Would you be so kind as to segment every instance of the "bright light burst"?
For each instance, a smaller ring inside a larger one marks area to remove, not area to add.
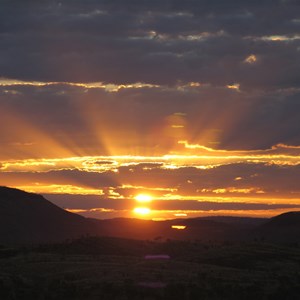
[[[152,201],[153,199],[153,197],[147,194],[140,194],[134,197],[136,198],[134,198],[137,202],[144,203],[148,203]]]
[[[134,213],[142,216],[148,215],[151,211],[149,208],[143,207],[138,207],[134,209]]]

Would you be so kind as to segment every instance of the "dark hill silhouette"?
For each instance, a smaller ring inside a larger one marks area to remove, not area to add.
[[[187,219],[178,219],[162,221],[156,221],[136,219],[120,218],[110,219],[96,222],[100,226],[99,230],[103,234],[107,236],[124,238],[147,239],[191,239],[214,240],[224,239],[235,236],[239,230],[237,230],[237,226],[210,220],[202,220],[201,218]],[[175,225],[187,226],[184,230],[179,230],[171,228]]]
[[[300,242],[300,212],[288,212],[274,217],[264,224],[260,226],[255,231],[256,236],[267,241],[278,242]]]
[[[212,220],[199,218],[170,220],[157,222],[148,220],[119,218],[114,219],[102,220],[89,219],[66,211],[53,204],[40,195],[25,192],[20,190],[4,187],[0,187],[0,243],[34,243],[58,241],[70,238],[75,238],[84,235],[91,235],[106,236],[139,239],[189,239],[214,240],[237,239],[241,236],[241,229],[245,230],[245,225],[241,224],[237,226],[236,222],[218,222],[216,218]],[[186,226],[185,230],[172,229],[172,225],[181,225]]]
[[[72,237],[78,237],[85,234],[93,232],[93,227],[91,223],[83,217],[68,212],[58,207],[39,195],[25,192],[20,190],[4,187],[0,187],[0,243],[20,243],[57,241]]]
[[[40,195],[25,192],[20,190],[4,187],[0,187],[0,244],[38,243],[60,241],[85,235],[114,237],[136,239],[175,239],[182,240],[195,239],[205,241],[244,241],[259,238],[274,241],[295,242],[300,240],[300,212],[284,214],[269,220],[264,219],[246,218],[222,217],[166,220],[157,222],[148,220],[119,218],[115,219],[101,220],[89,219],[66,211],[53,204]],[[184,230],[172,229],[174,225],[187,226]]]
[[[286,227],[295,226],[300,227],[300,212],[298,211],[296,212],[290,212],[284,213],[280,215],[276,216],[272,218],[264,225],[265,227],[274,226],[282,226]]]

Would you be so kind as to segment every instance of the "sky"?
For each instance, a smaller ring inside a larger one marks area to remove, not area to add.
[[[286,211],[300,210],[300,2],[296,0],[184,0],[74,0],[58,1],[54,0],[34,1],[2,0],[0,7],[0,185],[14,187],[41,194],[54,203],[70,211],[97,218],[136,217],[159,219],[213,215],[222,215],[270,217]]]

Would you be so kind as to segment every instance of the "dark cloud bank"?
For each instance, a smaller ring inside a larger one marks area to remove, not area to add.
[[[158,86],[121,89],[113,92],[100,88],[90,88],[58,84],[48,86],[0,85],[1,122],[0,142],[7,147],[21,140],[23,144],[38,143],[22,126],[17,127],[8,115],[14,115],[65,144],[68,136],[78,148],[89,154],[109,153],[97,134],[99,128],[107,132],[126,149],[131,145],[159,149],[158,153],[168,152],[174,145],[173,139],[182,139],[219,149],[265,149],[279,143],[300,145],[300,101],[300,8],[299,1],[286,0],[240,1],[58,1],[13,1],[1,1],[0,8],[0,77],[32,82],[101,82],[119,85],[141,82]],[[168,118],[177,113],[184,113],[185,133],[167,135],[163,129],[168,125]],[[209,137],[203,132],[218,132],[218,137]],[[129,137],[134,130],[136,138]]]
[[[146,82],[160,84],[173,84],[179,81],[193,81],[223,85],[238,82],[245,88],[258,87],[279,88],[298,87],[299,79],[299,40],[300,24],[299,19],[300,7],[298,1],[190,1],[40,1],[3,1],[1,7],[1,75],[6,77],[50,81],[78,81],[82,82],[99,81],[118,83]],[[252,65],[243,61],[251,54],[256,55],[258,62]],[[267,39],[272,36],[280,36],[285,37],[284,41]]]

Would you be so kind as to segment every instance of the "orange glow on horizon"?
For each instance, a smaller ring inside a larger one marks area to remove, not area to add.
[[[171,228],[174,229],[178,230],[182,230],[186,229],[186,226],[184,225],[172,225]]]
[[[175,213],[174,216],[177,217],[187,217],[187,214],[185,213]]]
[[[104,195],[103,190],[101,189],[95,189],[84,187],[73,185],[45,184],[41,184],[37,183],[33,185],[18,185],[13,187],[32,193],[45,194],[59,194],[78,195]]]
[[[134,209],[134,213],[141,216],[145,216],[150,214],[151,210],[149,208],[143,207],[138,207]]]
[[[77,208],[70,208],[64,209],[70,212],[79,214],[86,217],[91,217],[95,218],[104,219],[111,218],[113,213],[115,217],[127,217],[132,218],[133,214],[137,217],[141,219],[145,219],[159,222],[167,220],[174,220],[174,215],[175,211],[171,210],[151,210],[148,208],[142,207],[138,207],[131,211],[129,210],[121,210],[101,208],[93,208],[89,209]],[[277,208],[269,210],[254,210],[248,209],[242,210],[230,210],[226,209],[222,210],[191,210],[187,211],[183,210],[180,212],[184,213],[188,213],[189,218],[208,217],[213,216],[224,216],[247,217],[270,218],[279,215],[283,213],[294,211],[299,211],[299,208]],[[179,226],[186,226],[184,225],[172,225],[174,230],[183,230],[187,228],[176,228]],[[179,213],[178,209],[176,212]]]

